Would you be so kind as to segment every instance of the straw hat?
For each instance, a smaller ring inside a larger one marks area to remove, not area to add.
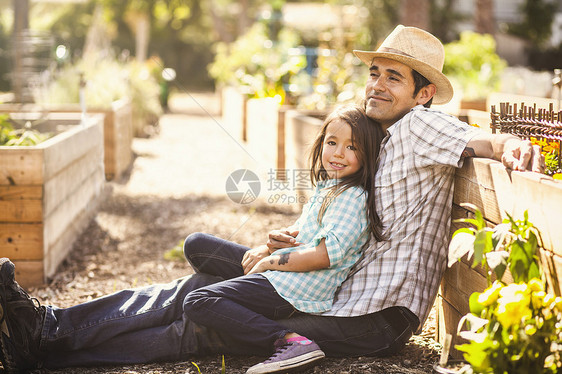
[[[406,27],[402,25],[398,25],[388,37],[383,42],[375,52],[354,50],[354,54],[362,61],[370,67],[373,59],[374,58],[385,58],[394,60],[402,63],[408,66],[422,75],[437,87],[433,100],[433,104],[444,104],[450,101],[453,95],[453,89],[451,83],[442,72],[444,60],[444,48],[441,42],[433,35],[425,31],[415,27]]]

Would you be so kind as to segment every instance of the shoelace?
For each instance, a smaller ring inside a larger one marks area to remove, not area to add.
[[[277,347],[275,353],[268,359],[264,362],[268,362],[272,360],[281,354],[289,348],[292,344],[290,343],[286,343],[282,345]]]
[[[20,287],[18,287],[15,285],[11,287],[9,287],[11,291],[20,296],[24,299],[30,302],[33,306],[34,311],[38,316],[42,316],[42,307],[40,302],[37,298],[33,297],[32,297],[24,290]],[[4,285],[3,284],[2,289],[3,293],[1,294],[5,295],[6,293],[6,286]],[[6,301],[8,300],[3,300]]]

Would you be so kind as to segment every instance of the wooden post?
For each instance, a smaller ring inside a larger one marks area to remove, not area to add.
[[[23,89],[24,85],[23,78],[23,50],[20,46],[24,33],[29,27],[29,0],[13,0],[14,12],[14,22],[12,36],[12,46],[14,62],[14,68],[12,74],[12,88],[14,92],[14,97],[16,102],[23,102]]]

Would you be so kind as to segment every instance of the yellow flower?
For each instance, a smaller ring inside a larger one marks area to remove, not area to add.
[[[488,306],[494,303],[498,298],[501,290],[503,286],[501,282],[495,281],[493,284],[482,293],[478,296],[478,303],[482,304],[484,306]]]
[[[542,281],[538,278],[532,278],[529,282],[529,288],[532,289],[530,290],[535,292],[539,291],[543,291],[545,290],[545,286],[543,281]]]
[[[553,179],[558,180],[562,180],[562,173],[558,173],[553,175]]]
[[[544,301],[546,294],[544,291],[540,291],[536,292],[533,292],[532,295],[531,299],[533,307],[536,310],[543,308],[544,305],[545,307]]]
[[[559,312],[562,312],[562,297],[556,297],[554,302],[555,304],[555,308],[558,309]]]
[[[503,328],[508,329],[519,324],[521,321],[532,317],[532,313],[529,307],[531,300],[528,287],[526,283],[520,284],[511,284],[505,287],[500,290],[500,297],[497,301],[499,306],[496,313],[498,321],[499,321]]]
[[[525,331],[526,335],[530,336],[535,334],[537,330],[537,328],[533,325],[528,325],[526,326],[525,327]]]

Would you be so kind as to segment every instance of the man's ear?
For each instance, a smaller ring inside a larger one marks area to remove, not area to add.
[[[425,104],[435,95],[436,91],[436,87],[434,84],[430,83],[430,84],[424,87],[420,90],[416,96],[416,103],[419,105],[423,105]]]

